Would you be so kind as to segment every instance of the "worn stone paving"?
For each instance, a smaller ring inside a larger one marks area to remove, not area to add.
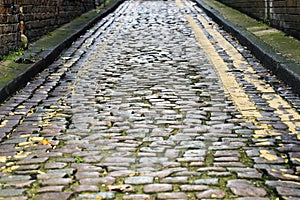
[[[228,199],[251,200],[284,199],[300,199],[299,174],[300,170],[299,113],[299,97],[263,67],[245,48],[208,18],[202,10],[189,1],[126,1],[113,13],[101,21],[79,39],[55,62],[31,81],[24,89],[12,97],[0,107],[0,199],[136,199],[140,200],[161,199]]]

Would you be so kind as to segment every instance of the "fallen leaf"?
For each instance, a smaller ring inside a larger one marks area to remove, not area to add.
[[[52,143],[47,139],[44,139],[39,142],[41,145],[51,145],[52,147]]]
[[[119,185],[114,186],[110,185],[112,186],[107,186],[107,191],[111,191],[126,192],[131,192],[133,191],[133,187],[131,185],[125,184],[121,184]]]
[[[106,123],[109,128],[112,127],[112,122],[111,121],[107,121]]]
[[[7,159],[6,156],[0,156],[0,162],[4,163],[4,161],[5,163]]]
[[[44,174],[46,173],[40,170],[35,171],[39,174]]]
[[[22,142],[17,145],[19,146],[26,146],[32,144],[32,142]]]
[[[5,173],[9,173],[13,172],[13,171],[18,169],[20,166],[16,165],[13,165],[15,166],[1,168],[2,172]]]
[[[6,125],[8,121],[9,120],[5,120],[1,122],[0,127],[2,127],[6,126]]]
[[[30,134],[24,134],[19,137],[21,138],[25,138],[30,136]]]
[[[12,133],[11,131],[10,133],[6,135],[6,138],[9,139],[11,137]]]
[[[31,152],[26,152],[20,151],[19,153],[12,157],[16,159],[21,159],[26,158],[29,154],[30,156]]]
[[[300,163],[300,158],[293,158],[290,160],[295,161]]]
[[[276,155],[270,154],[271,153],[267,150],[260,150],[261,155],[259,156],[265,158],[266,160],[273,161],[277,160],[278,158]]]
[[[45,138],[43,137],[33,137],[29,138],[29,141],[35,142],[39,142],[43,140]]]
[[[283,174],[284,177],[294,179],[298,179],[299,177],[299,176],[288,174]]]

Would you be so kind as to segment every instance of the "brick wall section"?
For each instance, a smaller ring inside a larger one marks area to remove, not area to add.
[[[217,0],[247,14],[250,16],[255,18],[259,20],[264,20],[268,22],[273,26],[284,31],[285,32],[299,39],[300,39],[300,0]]]
[[[9,50],[13,49],[17,46],[19,45],[19,41],[16,39],[20,36],[18,32],[19,28],[18,21],[19,21],[18,16],[18,9],[11,5],[13,1],[4,0],[2,4],[0,2],[0,55],[6,54]]]
[[[95,0],[0,0],[0,56],[8,53],[16,48],[21,46],[20,37],[20,22],[24,21],[25,28],[24,33],[27,37],[30,42],[34,41],[47,33],[79,16],[83,13],[88,11],[94,8],[95,4]]]

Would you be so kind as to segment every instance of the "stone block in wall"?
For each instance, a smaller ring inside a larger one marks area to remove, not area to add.
[[[15,33],[11,33],[3,35],[2,39],[4,40],[2,41],[6,41],[2,44],[8,45],[6,44],[12,43],[16,43],[17,41],[17,34]]]
[[[289,7],[295,7],[300,6],[300,4],[299,0],[286,0],[286,6]]]
[[[31,14],[24,14],[22,18],[24,22],[26,22],[34,20],[34,16]]]
[[[27,32],[32,30],[35,29],[42,29],[45,25],[43,21],[44,20],[38,21],[33,20],[35,21],[30,21],[26,23],[25,24],[25,28],[26,26],[25,30],[27,30]]]
[[[7,15],[5,14],[0,14],[0,24],[4,24],[7,23]],[[0,31],[0,33],[1,33],[1,32]]]
[[[19,22],[18,15],[14,15],[8,14],[7,17],[7,23],[18,23]]]
[[[9,47],[9,51],[15,49],[19,44],[18,40],[19,30],[19,22],[24,20],[25,28],[25,34],[31,42],[46,34],[50,31],[52,31],[56,28],[66,23],[79,16],[90,9],[94,8],[95,0],[16,0],[0,0],[0,37],[4,40]],[[0,55],[2,55],[5,50],[0,48]],[[14,38],[10,35],[7,34],[14,34]],[[0,41],[0,47],[2,44]]]
[[[286,8],[286,12],[292,15],[300,15],[300,6],[298,7],[288,7]]]
[[[14,3],[14,0],[2,0],[3,2],[2,3],[3,5],[8,4],[10,5]]]
[[[287,12],[287,11],[286,7],[277,7],[273,8],[270,12],[270,14],[274,14],[272,13],[277,14],[286,14]]]
[[[0,14],[4,14],[11,13],[10,10],[11,10],[9,5],[9,8],[5,7],[2,5],[0,5]]]
[[[18,24],[0,24],[0,32],[1,34],[5,34],[14,33],[18,31]]]
[[[223,3],[249,15],[250,16],[255,18],[259,20],[264,19],[270,19],[271,25],[286,32],[287,33],[292,35],[299,39],[300,39],[300,18],[299,20],[300,13],[300,0],[217,0]]]
[[[272,1],[272,4],[269,5],[271,9],[280,8],[286,8],[287,7],[286,2],[287,1],[283,1],[279,0],[281,1],[277,0]]]

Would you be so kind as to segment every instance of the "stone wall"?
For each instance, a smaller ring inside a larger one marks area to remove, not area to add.
[[[217,0],[219,1],[241,11],[256,19],[264,21],[268,23],[272,26],[282,30],[287,33],[299,39],[300,39],[300,0]]]
[[[70,21],[81,14],[95,8],[95,0],[0,0],[0,56],[4,55],[21,46],[21,36],[22,22],[24,25],[24,34],[27,38],[29,42],[33,41],[53,30],[61,25]]]

